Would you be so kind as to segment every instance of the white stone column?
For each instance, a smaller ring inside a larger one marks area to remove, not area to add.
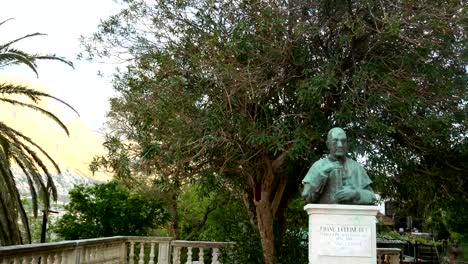
[[[309,216],[309,264],[376,264],[376,215],[378,211],[378,206],[352,205],[330,204],[307,204],[304,208],[307,212]]]

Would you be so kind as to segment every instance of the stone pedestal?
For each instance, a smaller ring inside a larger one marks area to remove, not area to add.
[[[307,212],[309,216],[309,264],[376,264],[376,222],[375,217],[378,211],[378,206],[350,205],[328,204],[307,204],[304,208]]]

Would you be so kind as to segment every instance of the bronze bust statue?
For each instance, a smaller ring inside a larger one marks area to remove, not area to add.
[[[302,196],[307,203],[334,204],[352,204],[368,205],[376,203],[376,197],[370,185],[372,182],[363,167],[356,161],[346,157],[347,151],[347,139],[345,131],[341,128],[336,127],[330,130],[327,137],[327,146],[329,150],[328,157],[316,161],[311,167],[303,180],[304,187]]]

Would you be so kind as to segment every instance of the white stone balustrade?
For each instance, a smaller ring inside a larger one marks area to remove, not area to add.
[[[220,256],[221,252],[220,249],[229,245],[233,245],[233,243],[223,242],[196,241],[175,240],[171,242],[172,252],[172,264],[181,264],[182,258],[183,260],[185,256],[186,262],[185,260],[184,264],[205,264],[205,257],[210,261],[206,264],[220,264]],[[199,252],[196,254],[193,252]]]
[[[221,248],[232,245],[234,243],[218,242],[173,240],[167,237],[121,237],[116,237],[57,242],[53,243],[34,244],[0,247],[0,264],[96,264],[118,263],[141,264],[180,264],[183,259],[185,264],[220,264],[220,260]],[[400,249],[384,248],[377,248],[377,264],[395,264],[399,263]],[[172,263],[171,260],[171,250],[172,252]]]
[[[204,256],[213,264],[219,264],[220,248],[230,243],[195,241],[178,241],[168,237],[129,237],[119,236],[115,237],[58,242],[54,243],[32,244],[25,245],[0,247],[0,264],[97,264],[118,263],[141,264],[171,264],[171,248],[173,249],[172,257],[173,263],[180,263],[180,259],[186,259],[186,263],[193,263],[204,264]],[[191,259],[198,259],[197,261]]]
[[[127,237],[128,255],[128,264],[170,264],[170,249],[171,237]]]
[[[0,247],[0,264],[24,264],[28,263],[55,264],[83,264],[118,263],[161,264],[170,264],[169,260],[170,244],[171,238],[157,237],[121,237],[116,237],[57,242],[55,243],[31,244],[25,245]],[[145,248],[148,248],[148,254],[145,254]],[[138,255],[131,254],[138,251]],[[157,262],[154,262],[157,254]]]

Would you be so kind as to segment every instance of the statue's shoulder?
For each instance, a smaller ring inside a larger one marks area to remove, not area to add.
[[[314,162],[314,166],[315,164],[319,165],[322,165],[327,163],[331,161],[327,158],[322,158]]]
[[[362,164],[361,164],[355,160],[351,159],[352,158],[347,158],[347,162],[346,160],[348,170],[354,171],[356,174],[354,175],[360,175],[364,180],[364,182],[359,185],[361,185],[365,186],[371,183],[371,181],[368,176]]]
[[[322,158],[318,160],[313,163],[312,166],[314,168],[319,168],[330,162],[332,162],[327,158]]]

